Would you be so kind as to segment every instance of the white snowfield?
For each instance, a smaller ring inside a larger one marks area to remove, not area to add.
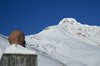
[[[46,28],[42,31],[39,33],[34,35],[30,35],[25,37],[26,39],[25,38],[27,45],[26,44],[28,50],[29,49],[34,51],[38,54],[39,58],[38,56],[39,63],[38,66],[63,66],[61,65],[66,66],[100,66],[100,41],[99,43],[100,39],[100,27],[98,26],[93,26],[85,25],[81,24],[78,22],[73,18],[64,18],[58,25],[50,26]],[[1,54],[4,50],[1,47],[3,46],[1,45],[0,46],[0,52]],[[44,62],[42,61],[46,61],[47,63],[47,64]],[[2,43],[0,41],[0,45],[1,44],[4,44]],[[4,42],[5,44],[5,41]]]

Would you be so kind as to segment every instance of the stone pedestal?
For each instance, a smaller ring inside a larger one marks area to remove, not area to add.
[[[0,66],[37,66],[37,55],[33,54],[6,54],[8,53],[4,54],[3,55],[1,59],[1,65]]]

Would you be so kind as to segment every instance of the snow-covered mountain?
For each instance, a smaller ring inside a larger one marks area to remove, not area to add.
[[[66,32],[65,31],[66,34],[71,36],[72,37],[79,38],[77,39],[85,40],[87,42],[91,43],[95,45],[98,45],[99,47],[100,43],[99,40],[100,42],[100,27],[96,26],[83,25],[76,21],[75,19],[71,18],[66,18],[62,20],[62,22],[61,20],[59,24],[61,28],[62,26],[63,30],[64,28]]]
[[[29,35],[25,37],[25,38],[27,45],[26,45],[28,49],[33,50],[35,50],[40,57],[42,61],[39,63],[39,66],[41,66],[40,64],[40,63],[45,64],[46,63],[41,63],[46,60],[44,59],[47,58],[49,58],[46,61],[50,59],[51,60],[54,60],[49,62],[51,66],[58,66],[60,65],[51,65],[51,63],[55,63],[54,62],[54,61],[57,63],[61,64],[61,66],[98,66],[100,65],[99,60],[100,62],[100,41],[99,43],[100,39],[100,27],[96,26],[92,26],[86,25],[81,24],[78,22],[73,18],[65,18],[61,21],[60,21],[58,25],[55,25],[47,27],[42,31],[40,33],[33,35]],[[47,66],[49,64],[45,65]],[[1,46],[0,47],[2,50]],[[42,55],[43,57],[41,57]],[[45,58],[43,58],[44,56]]]

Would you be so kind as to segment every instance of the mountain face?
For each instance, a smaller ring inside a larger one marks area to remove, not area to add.
[[[96,26],[92,26],[86,25],[81,24],[78,22],[73,18],[65,18],[61,21],[60,21],[58,25],[49,26],[44,29],[44,30],[37,34],[33,35],[26,36],[25,38],[27,45],[26,43],[26,48],[30,49],[31,50],[36,51],[37,55],[38,55],[39,65],[40,66],[46,66],[44,65],[49,66],[100,66],[100,41],[99,43],[100,39],[100,27]],[[0,36],[0,54],[3,53],[3,52],[7,46],[9,46],[8,40],[1,35]]]
[[[99,47],[100,43],[99,40],[100,42],[100,27],[96,26],[83,25],[76,21],[75,19],[71,18],[67,18],[63,19],[62,21],[60,21],[59,25],[63,25],[61,27],[67,31],[66,33],[70,35],[72,37],[73,37],[84,40],[87,42],[91,43],[95,45],[98,45]]]
[[[42,31],[39,33],[35,35],[32,35],[26,36],[27,47],[28,46],[31,48],[33,48],[39,51],[40,52],[45,54],[45,55],[50,57],[59,62],[69,66],[98,66],[100,65],[99,60],[100,62],[100,46],[99,48],[100,42],[99,43],[100,39],[100,27],[96,26],[92,26],[86,25],[81,24],[74,19],[72,18],[64,18],[58,25],[50,26],[46,28]]]

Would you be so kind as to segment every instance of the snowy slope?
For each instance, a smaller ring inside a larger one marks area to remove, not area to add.
[[[59,62],[69,66],[98,66],[100,65],[99,60],[100,62],[100,46],[99,48],[100,42],[99,43],[100,39],[100,27],[95,26],[83,25],[76,21],[75,19],[71,18],[64,18],[58,25],[50,26],[46,28],[41,32],[35,35],[32,35],[26,36],[27,45],[31,47],[29,48],[34,48],[40,52],[48,56],[49,57],[50,57]]]
[[[8,47],[10,45],[8,41],[7,37],[1,34],[0,35],[0,59],[3,53],[7,46]]]
[[[67,18],[63,19],[62,21],[60,21],[59,25],[66,30],[67,30],[67,34],[69,34],[72,38],[73,36],[86,41],[87,42],[88,42],[95,45],[100,45],[100,41],[99,43],[100,39],[100,27],[96,26],[83,25],[76,21],[75,19],[71,18]]]
[[[23,47],[21,48],[21,46],[17,47],[19,49],[16,49],[14,45],[10,46],[9,42],[8,41],[7,37],[1,34],[0,35],[0,60],[4,51],[5,53],[5,49],[8,47],[9,50],[7,50],[6,49],[6,53],[9,53],[11,51],[11,53],[13,53],[15,49],[16,50],[18,51],[16,53],[19,53],[19,51],[22,52],[23,52]],[[36,53],[38,57],[38,66],[60,66],[62,65],[49,58],[44,56],[36,51]],[[26,53],[26,51],[24,48],[25,52],[23,53]],[[27,52],[28,54],[29,52],[30,51]],[[9,49],[14,49],[12,50]],[[18,50],[21,49],[22,49],[22,50]],[[13,48],[13,46],[14,46],[14,47]],[[30,47],[30,49],[31,49],[31,48]],[[1,65],[0,64],[0,66],[1,66]]]
[[[100,66],[100,41],[99,43],[100,39],[100,27],[96,26],[92,26],[86,25],[81,24],[74,19],[72,18],[65,18],[61,21],[60,21],[58,25],[50,26],[44,29],[44,30],[37,34],[33,35],[26,36],[25,38],[27,45],[26,43],[27,48],[31,50],[36,51],[36,52],[38,56],[38,66]],[[2,36],[0,34],[0,54],[4,51],[7,46],[9,46],[8,40]]]

